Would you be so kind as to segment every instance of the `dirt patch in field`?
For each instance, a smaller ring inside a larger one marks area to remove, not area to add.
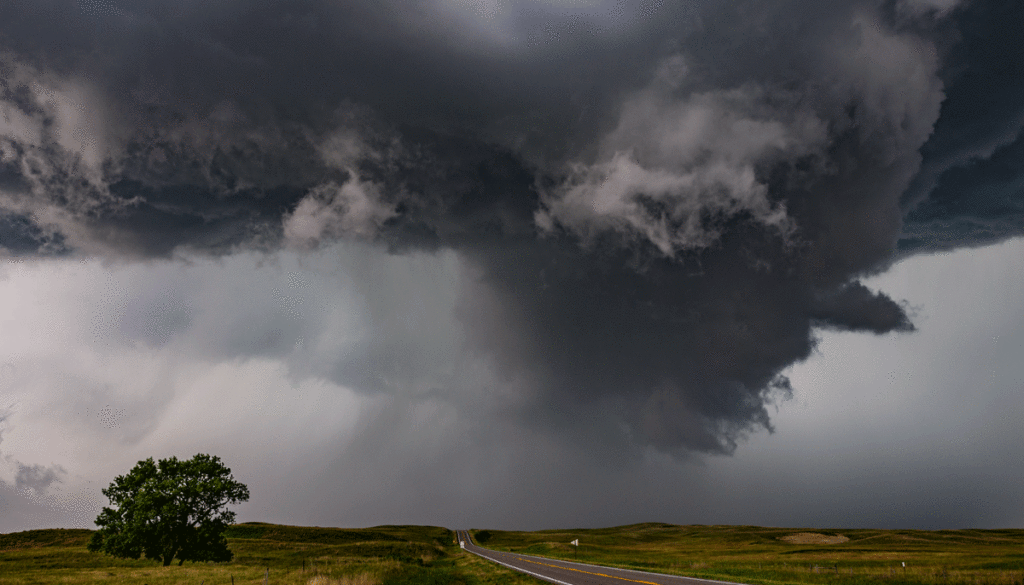
[[[846,542],[850,539],[841,535],[829,535],[817,533],[803,532],[805,533],[796,533],[778,538],[785,542],[793,544],[837,544]]]

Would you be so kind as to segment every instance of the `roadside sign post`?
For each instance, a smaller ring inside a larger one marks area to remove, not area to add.
[[[577,539],[573,539],[575,540],[570,543],[571,544],[575,546],[574,553],[574,559],[578,560],[578,552],[579,540]]]

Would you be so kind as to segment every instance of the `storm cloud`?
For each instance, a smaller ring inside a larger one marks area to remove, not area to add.
[[[96,257],[115,262],[218,257],[249,251],[314,250],[342,241],[402,255],[453,254],[462,267],[455,306],[461,330],[455,351],[484,360],[521,393],[503,417],[570,436],[595,434],[609,450],[731,453],[749,433],[773,428],[768,409],[794,393],[784,369],[811,356],[820,328],[885,334],[915,328],[904,304],[861,283],[903,254],[978,245],[1022,234],[1020,147],[1024,113],[1016,45],[1024,10],[1011,1],[816,2],[534,1],[217,2],[18,0],[0,6],[0,246],[9,257]],[[372,395],[443,384],[426,354],[394,342],[402,329],[381,305],[366,323],[379,333],[357,351],[292,363],[295,375],[319,376]],[[210,334],[223,356],[285,356],[298,341],[316,337],[280,313],[272,336]],[[123,314],[124,323],[144,322],[134,336],[158,347],[198,324],[171,290],[154,316]],[[25,486],[49,480],[32,470]]]

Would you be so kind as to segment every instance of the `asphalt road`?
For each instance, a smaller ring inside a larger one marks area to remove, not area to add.
[[[727,582],[685,577],[664,574],[613,568],[512,553],[495,551],[480,547],[473,543],[467,530],[457,530],[458,539],[464,542],[467,551],[512,569],[558,585],[712,585],[720,585]]]

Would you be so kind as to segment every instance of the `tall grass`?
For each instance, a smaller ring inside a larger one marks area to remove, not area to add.
[[[345,576],[335,579],[322,575],[317,575],[311,578],[306,585],[380,585],[380,581],[368,573],[363,572],[356,575],[349,576]]]

